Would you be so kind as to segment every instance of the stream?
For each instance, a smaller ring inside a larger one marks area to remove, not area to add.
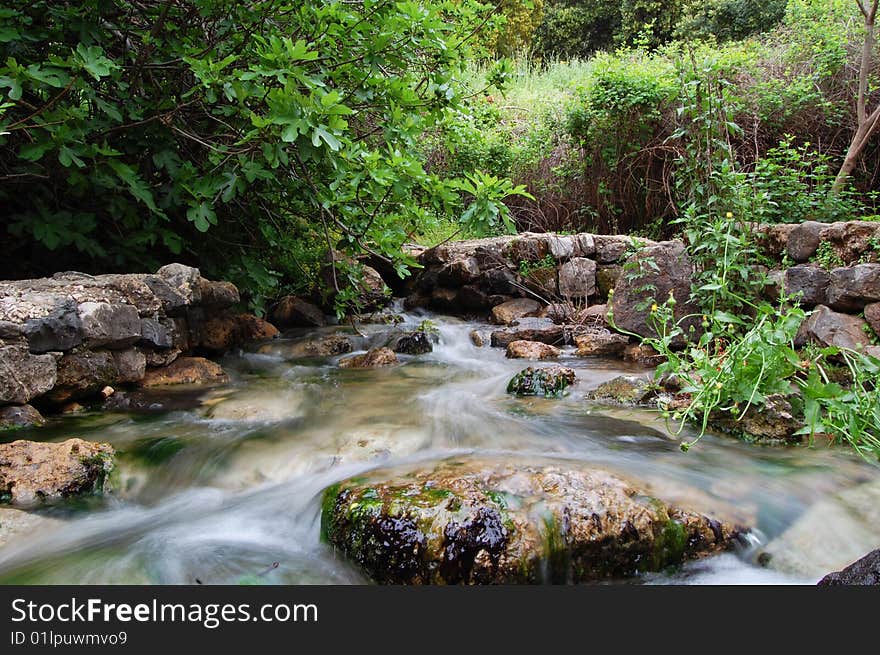
[[[47,427],[19,431],[2,439],[62,440],[72,436],[111,443],[119,453],[112,494],[42,509],[34,529],[0,548],[0,584],[345,584],[370,582],[352,565],[319,540],[320,492],[330,484],[367,470],[449,457],[508,456],[587,462],[651,485],[663,498],[684,504],[696,497],[754,527],[750,547],[638,579],[645,583],[813,583],[834,564],[843,565],[880,545],[879,471],[844,448],[754,446],[729,437],[707,435],[686,454],[657,414],[646,410],[597,407],[582,400],[587,390],[620,374],[645,371],[616,360],[577,358],[569,348],[559,362],[577,370],[578,382],[564,399],[517,398],[505,393],[508,380],[530,362],[505,359],[504,349],[473,346],[468,333],[480,325],[446,317],[404,313],[404,328],[412,329],[427,317],[439,328],[439,341],[431,354],[400,357],[400,366],[367,370],[339,369],[338,357],[309,360],[295,357],[297,338],[279,340],[221,360],[233,383],[221,388],[161,392],[166,411],[142,412],[93,411],[53,419]],[[356,353],[381,340],[389,325],[362,324]],[[779,565],[760,566],[758,552],[782,536]],[[314,334],[352,328],[323,328]]]

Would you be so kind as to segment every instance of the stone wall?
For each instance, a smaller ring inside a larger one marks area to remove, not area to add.
[[[207,354],[223,352],[246,341],[274,336],[278,330],[253,316],[232,313],[231,308],[239,302],[239,292],[233,284],[202,279],[198,269],[172,263],[151,274],[104,275],[92,276],[79,273],[60,273],[50,278],[0,282],[0,416],[26,422],[40,415],[27,405],[32,402],[51,408],[109,393],[112,385],[139,385],[152,370],[167,367],[182,355],[196,352]]]

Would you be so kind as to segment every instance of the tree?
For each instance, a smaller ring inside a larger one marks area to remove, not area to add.
[[[835,194],[839,192],[854,169],[861,155],[874,133],[880,129],[880,104],[869,113],[868,104],[870,99],[869,78],[873,64],[874,49],[876,44],[875,25],[878,8],[878,0],[855,0],[864,18],[865,32],[860,62],[858,88],[856,101],[857,117],[857,128],[832,189]]]

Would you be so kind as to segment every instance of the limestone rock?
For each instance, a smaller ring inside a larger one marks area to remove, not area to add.
[[[492,308],[491,315],[492,322],[501,325],[507,325],[520,318],[536,316],[541,308],[541,304],[536,300],[529,298],[517,298],[498,305]]]
[[[141,338],[141,320],[137,310],[133,305],[86,302],[79,305],[78,312],[82,323],[83,339],[84,346],[88,348],[97,348],[122,349],[137,343]]]
[[[584,299],[596,294],[596,262],[586,258],[574,258],[560,266],[558,280],[560,296],[567,299]]]
[[[831,346],[850,349],[862,349],[871,345],[870,337],[865,329],[867,325],[864,320],[856,316],[835,312],[821,304],[805,319],[799,329],[795,339],[795,346],[802,347],[808,343],[813,343],[823,347]]]
[[[169,385],[196,384],[225,384],[230,380],[219,364],[201,357],[180,357],[166,367],[147,370],[142,383],[144,387],[151,387]]]
[[[322,311],[315,305],[295,296],[289,295],[284,297],[276,304],[271,313],[271,319],[274,324],[282,328],[295,327],[321,327],[326,325],[326,319]]]
[[[561,351],[557,348],[553,346],[539,342],[519,340],[511,342],[507,347],[506,354],[506,358],[513,358],[539,360],[548,359],[559,357]]]
[[[22,344],[0,345],[0,404],[25,404],[49,391],[57,383],[57,365],[54,357],[49,354],[34,355],[29,352],[28,347]]]
[[[340,360],[339,365],[342,368],[374,368],[391,366],[397,364],[398,360],[394,352],[387,347],[370,349],[367,353]]]

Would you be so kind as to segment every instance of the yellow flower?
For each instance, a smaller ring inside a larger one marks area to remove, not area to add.
[[[658,306],[655,302],[651,307],[651,313],[655,313],[657,311],[658,307]]]
[[[733,213],[731,212],[727,212],[726,214],[726,218],[731,219],[733,218]]]

